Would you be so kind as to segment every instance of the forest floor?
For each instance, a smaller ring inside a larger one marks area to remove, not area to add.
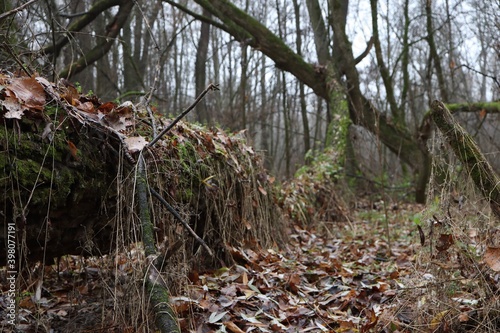
[[[173,295],[172,300],[183,332],[385,332],[403,332],[406,325],[413,320],[412,306],[398,299],[408,285],[408,279],[414,279],[416,254],[422,248],[414,219],[424,207],[413,204],[389,204],[367,202],[352,212],[350,222],[317,224],[315,230],[294,226],[289,230],[290,241],[285,249],[233,249],[233,255],[238,264],[231,267],[208,272],[196,272],[190,276],[191,282],[181,295]],[[38,290],[38,295],[27,291],[22,293],[18,305],[21,320],[18,329],[23,332],[130,332],[143,331],[144,327],[123,328],[123,321],[114,312],[116,305],[112,298],[106,297],[113,282],[103,284],[101,267],[93,261],[72,257],[62,260],[57,273],[55,264],[45,269],[43,288],[32,285],[29,290]],[[115,289],[114,293],[117,298],[128,292]],[[5,333],[9,328],[3,322],[0,326]]]
[[[182,325],[190,332],[212,332],[225,326],[220,332],[250,332],[252,327],[257,332],[369,332],[377,326],[376,332],[383,332],[383,326],[392,325],[388,332],[410,320],[407,307],[396,301],[397,296],[405,287],[405,279],[415,272],[414,263],[416,251],[421,248],[417,228],[411,219],[422,210],[422,206],[405,204],[400,206],[395,204],[385,208],[380,202],[376,207],[366,205],[352,214],[352,222],[320,224],[316,228],[307,230],[295,225],[290,231],[290,242],[284,251],[269,250],[256,252],[251,249],[238,249],[240,265],[230,268],[201,275],[190,289],[191,293],[188,298],[175,298]],[[382,313],[390,307],[390,318],[381,318]]]

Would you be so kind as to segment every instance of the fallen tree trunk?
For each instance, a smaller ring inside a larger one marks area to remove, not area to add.
[[[26,243],[19,249],[31,262],[45,258],[49,259],[66,254],[94,254],[97,248],[102,253],[109,252],[113,229],[112,221],[115,213],[116,191],[110,186],[117,174],[118,158],[116,141],[96,129],[82,126],[71,118],[65,118],[66,127],[53,135],[52,143],[42,137],[42,132],[45,126],[45,121],[27,116],[20,119],[4,119],[0,133],[0,169],[2,173],[0,184],[3,194],[2,207],[3,225],[15,220],[18,238]],[[0,236],[0,265],[5,265],[6,234]],[[59,109],[48,109],[50,113],[64,113]],[[77,151],[71,151],[76,146]]]
[[[17,233],[18,253],[31,262],[43,259],[49,264],[53,258],[68,254],[85,255],[103,255],[117,248],[122,250],[129,244],[142,241],[135,197],[134,154],[143,148],[138,142],[152,138],[151,119],[111,103],[102,103],[95,97],[86,97],[40,78],[8,78],[0,76],[1,83],[0,96],[0,169],[2,173],[0,177],[0,228],[7,231],[7,226],[14,225]],[[191,234],[183,232],[174,216],[159,201],[152,202],[151,217],[154,224],[154,247],[166,248],[181,241],[182,246],[172,259],[177,263],[188,261],[200,268],[232,263],[231,247],[257,243],[263,246],[270,246],[284,239],[284,230],[280,213],[273,196],[272,179],[264,170],[260,156],[240,136],[179,123],[154,147],[148,147],[145,157],[149,186],[175,207],[194,232],[214,251],[215,257],[207,256],[205,250]],[[8,234],[0,233],[0,266],[5,265]],[[170,121],[157,116],[158,129],[167,128]]]
[[[452,116],[447,107],[441,102],[436,100],[432,102],[431,106],[432,112],[432,118],[463,165],[479,190],[485,199],[489,201],[492,211],[499,220],[500,218],[500,177],[496,174],[471,137],[458,123]]]

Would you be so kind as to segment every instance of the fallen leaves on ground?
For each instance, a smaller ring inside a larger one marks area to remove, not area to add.
[[[391,250],[378,229],[382,227],[374,221],[356,221],[357,229],[366,230],[356,236],[346,225],[338,223],[330,226],[343,234],[342,239],[318,235],[312,230],[305,230],[297,226],[293,227],[290,237],[291,241],[287,249],[283,251],[230,247],[231,251],[238,264],[232,267],[210,272],[192,274],[198,278],[185,290],[186,295],[172,298],[174,306],[180,317],[183,331],[190,332],[367,332],[375,326],[384,307],[388,306],[398,291],[398,278],[408,274],[413,256],[412,242],[417,238],[406,237],[392,241]],[[409,227],[407,221],[393,221],[395,228],[399,223],[405,229]]]

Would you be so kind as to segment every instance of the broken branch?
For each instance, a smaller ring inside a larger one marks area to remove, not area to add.
[[[150,188],[150,193],[159,200],[176,219],[182,224],[195,239],[196,241],[202,245],[209,254],[209,255],[213,257],[214,255],[210,248],[208,246],[201,237],[199,237],[193,229],[187,224],[173,207],[157,192],[154,189]]]
[[[156,136],[146,147],[151,147],[159,140],[170,130],[184,117],[201,101],[208,92],[212,90],[213,91],[219,90],[218,84],[216,84],[210,83],[208,87],[199,95],[193,103],[176,118],[175,118],[173,122],[171,123]]]

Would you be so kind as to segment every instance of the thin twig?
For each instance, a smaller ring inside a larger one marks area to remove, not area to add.
[[[1,21],[7,17],[20,11],[38,0],[32,0],[20,6],[6,12],[0,15],[0,21]]]
[[[198,236],[194,230],[187,224],[173,207],[157,192],[154,189],[150,188],[150,193],[159,200],[176,219],[188,230],[195,239],[198,242],[206,249],[210,256],[214,256],[213,252],[211,250],[202,238]]]
[[[487,74],[475,69],[474,68],[470,66],[465,64],[462,64],[458,66],[452,71],[455,71],[462,67],[464,67],[478,74],[491,79],[495,82],[498,87],[500,88],[500,83],[499,79],[495,76]]]
[[[146,147],[151,147],[159,140],[170,130],[174,127],[177,122],[178,122],[190,112],[203,98],[208,92],[212,90],[214,91],[219,90],[218,84],[216,84],[210,83],[208,87],[199,95],[193,103],[185,110],[171,123],[156,136]]]

